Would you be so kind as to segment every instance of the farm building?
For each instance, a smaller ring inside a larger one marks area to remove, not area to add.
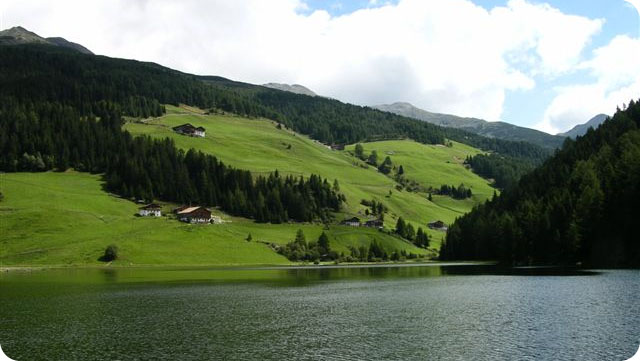
[[[345,150],[345,145],[343,144],[332,144],[331,146],[330,144],[330,149],[335,150]]]
[[[365,226],[368,227],[373,228],[377,228],[379,229],[383,227],[383,221],[378,219],[374,220],[369,220],[365,222]]]
[[[153,216],[158,217],[162,216],[161,212],[161,208],[158,204],[152,203],[138,209],[139,210],[139,215],[142,216]]]
[[[437,221],[436,221],[428,223],[428,227],[431,229],[443,231],[447,231],[448,229],[447,225],[443,222],[439,220]]]
[[[360,220],[358,217],[352,217],[354,218],[347,219],[341,222],[344,225],[355,227],[359,227],[361,225]]]
[[[189,123],[187,123],[182,125],[178,126],[172,128],[176,133],[189,136],[196,137],[205,137],[205,128],[201,127],[196,127]]]
[[[210,223],[212,218],[211,211],[204,207],[196,206],[194,207],[186,207],[181,210],[177,211],[177,216],[178,220],[188,223]]]

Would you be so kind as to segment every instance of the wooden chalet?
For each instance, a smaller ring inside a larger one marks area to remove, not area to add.
[[[357,217],[352,217],[354,218],[346,219],[340,223],[341,224],[354,227],[358,227],[361,226],[361,223],[359,218]]]
[[[437,221],[436,221],[428,223],[428,227],[431,229],[443,231],[447,231],[448,229],[447,225],[443,222],[439,220]]]
[[[383,228],[383,221],[378,219],[374,220],[369,220],[365,222],[365,226],[367,227],[380,229]]]
[[[210,210],[204,207],[198,206],[193,207],[187,207],[180,210],[176,212],[178,220],[184,222],[193,224],[200,223],[211,223],[212,215]]]
[[[334,144],[330,145],[330,147],[332,150],[345,150],[345,145],[343,144]]]
[[[176,133],[189,136],[196,137],[205,137],[205,128],[203,127],[196,127],[189,123],[187,123],[172,128]]]
[[[149,216],[162,217],[161,208],[158,204],[152,203],[140,208],[139,209],[139,215],[142,216]]]

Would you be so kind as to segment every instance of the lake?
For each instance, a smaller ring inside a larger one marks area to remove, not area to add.
[[[493,266],[446,265],[409,266],[212,269],[72,269],[25,272],[6,272],[0,275],[0,344],[8,356],[18,361],[29,360],[615,360],[625,360],[635,353],[640,343],[640,270],[587,271],[544,269],[501,270]]]

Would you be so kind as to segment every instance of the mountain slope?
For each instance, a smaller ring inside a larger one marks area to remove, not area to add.
[[[289,85],[290,84],[272,83],[262,84],[262,86],[269,88],[285,91],[297,94],[312,96],[317,96],[317,94],[309,89],[299,84],[295,84]]]
[[[392,235],[374,230],[345,229],[335,225],[341,216],[365,213],[361,200],[377,199],[389,207],[387,228],[392,228],[394,219],[401,216],[417,228],[434,219],[450,222],[470,208],[470,203],[454,203],[444,197],[436,197],[430,203],[424,194],[396,190],[395,181],[343,152],[335,152],[301,134],[326,142],[332,139],[342,142],[393,138],[420,153],[443,150],[445,141],[461,155],[444,161],[429,160],[429,166],[441,166],[474,179],[485,190],[473,189],[480,202],[491,193],[489,184],[462,167],[459,159],[482,152],[453,141],[457,139],[493,150],[541,159],[547,153],[534,145],[492,139],[330,99],[298,95],[216,77],[197,77],[150,63],[81,54],[66,48],[37,44],[4,46],[0,52],[0,161],[0,169],[7,172],[73,169],[89,173],[104,174],[105,188],[127,199],[202,204],[223,209],[229,214],[244,216],[242,228],[235,235],[278,229],[282,226],[256,223],[248,219],[286,223],[288,231],[304,225],[293,220],[324,221],[351,241],[365,244],[375,238],[389,246],[399,243],[421,254],[430,253]],[[325,208],[322,203],[335,196],[321,197],[315,188],[335,188],[321,178],[283,180],[272,173],[276,168],[289,175],[308,175],[317,171],[330,181],[337,178],[348,201],[342,210]],[[34,227],[22,235],[45,242],[47,236],[60,237],[60,230],[73,223],[72,212],[46,227]],[[19,243],[21,230],[39,204],[35,203],[29,209],[9,207],[2,210],[14,215],[16,222],[6,231]],[[207,139],[177,136],[168,126],[186,122],[207,127]],[[19,262],[36,261],[38,250],[35,243],[23,248],[18,244],[7,258]],[[169,105],[179,103],[198,106],[202,111],[175,115]],[[121,131],[123,114],[137,120],[156,116],[152,122],[127,124],[128,133]],[[46,211],[52,205],[41,203],[42,211],[33,213],[33,220],[47,226]],[[22,191],[17,186],[3,191],[7,204]],[[264,238],[275,243],[291,240],[283,231]],[[42,200],[64,198],[65,194],[43,193],[37,197]],[[99,234],[90,234],[103,245],[109,239]],[[243,168],[224,167],[220,159]],[[95,218],[112,213],[90,213]],[[336,248],[346,249],[345,243],[337,242]],[[310,213],[294,205],[309,206]],[[294,213],[307,213],[304,218],[297,218]],[[146,137],[134,137],[130,133],[150,135]],[[417,169],[407,162],[407,170]],[[203,236],[200,241],[216,241]],[[179,233],[168,242],[185,235]],[[449,178],[442,182],[456,184]],[[60,246],[54,244],[46,253]]]
[[[416,226],[426,227],[427,222],[440,219],[450,224],[457,217],[471,210],[474,205],[483,202],[494,193],[488,181],[481,178],[464,167],[462,161],[468,156],[479,154],[479,150],[457,143],[452,148],[417,143],[409,140],[365,143],[365,149],[376,149],[381,155],[393,150],[395,154],[390,157],[399,165],[405,165],[407,177],[418,181],[425,186],[439,187],[443,184],[464,184],[473,187],[474,198],[466,200],[455,201],[447,197],[435,196],[433,202],[428,202],[426,193],[415,193],[395,190],[396,183],[390,178],[380,173],[374,167],[364,168],[364,163],[344,152],[330,150],[325,146],[305,136],[283,129],[278,129],[273,122],[262,119],[253,119],[224,115],[204,115],[167,105],[167,116],[137,122],[125,123],[125,129],[135,135],[149,135],[156,138],[170,137],[180,149],[195,148],[214,155],[227,164],[261,174],[276,169],[283,174],[303,175],[318,174],[339,181],[340,191],[345,195],[347,200],[340,216],[345,218],[356,215],[364,217],[365,207],[359,202],[374,199],[383,203],[391,210],[385,217],[385,225],[391,229],[399,215]],[[207,128],[207,133],[204,139],[181,136],[172,131],[172,127],[186,122]],[[443,233],[431,232],[435,240],[434,245],[438,245]]]
[[[561,136],[573,138],[584,135],[588,130],[590,128],[596,129],[610,116],[603,114],[599,114],[591,119],[586,123],[577,125],[570,130],[564,133],[560,133],[557,135]]]
[[[596,267],[640,267],[640,243],[637,236],[637,222],[640,215],[640,152],[640,103],[631,101],[627,109],[618,112],[594,131],[588,132],[574,141],[566,141],[562,149],[541,167],[522,178],[517,186],[509,189],[500,196],[457,220],[449,230],[446,241],[441,250],[441,258],[446,259],[498,259],[507,264],[581,264]]]
[[[523,141],[532,143],[547,148],[557,148],[561,146],[564,140],[564,137],[550,135],[539,131],[502,122],[489,122],[475,118],[465,118],[452,115],[429,112],[416,107],[409,103],[399,102],[391,104],[373,106],[377,109],[424,121],[441,126],[461,129],[484,136],[512,141]]]
[[[84,54],[94,54],[83,46],[79,44],[67,41],[66,39],[59,37],[44,38],[19,26],[0,31],[0,45],[11,45],[34,44],[44,44],[58,46],[75,50]]]

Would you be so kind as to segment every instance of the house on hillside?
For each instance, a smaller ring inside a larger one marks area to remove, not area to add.
[[[352,217],[354,218],[346,219],[340,223],[341,224],[354,227],[359,227],[361,224],[360,219],[357,217]]]
[[[439,220],[437,221],[436,221],[428,223],[428,227],[431,229],[442,231],[447,231],[448,229],[447,225],[443,222]]]
[[[369,220],[365,222],[365,226],[367,227],[380,229],[383,228],[383,221],[378,219],[374,220]]]
[[[158,204],[152,203],[140,208],[139,209],[139,215],[142,216],[151,216],[160,217],[162,216],[161,212],[161,208]]]
[[[201,127],[196,127],[189,123],[187,123],[182,125],[178,126],[172,128],[176,133],[189,136],[196,137],[205,137],[205,128]]]
[[[184,222],[193,224],[200,223],[210,223],[212,218],[211,211],[204,207],[198,206],[193,207],[188,207],[184,208],[176,213],[178,220]]]
[[[343,144],[332,144],[330,147],[331,150],[341,150],[339,151],[345,150],[345,145]]]

